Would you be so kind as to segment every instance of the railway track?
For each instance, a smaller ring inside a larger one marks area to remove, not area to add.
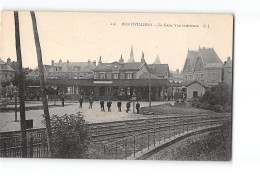
[[[95,149],[98,154],[105,144],[109,143],[131,136],[151,130],[175,129],[177,132],[182,130],[183,127],[187,128],[191,128],[199,124],[208,124],[209,120],[213,122],[225,120],[229,119],[230,115],[220,116],[211,116],[204,114],[199,115],[191,115],[179,116],[175,115],[167,116],[160,116],[148,118],[122,121],[111,122],[97,123],[88,124],[90,134],[91,138],[91,145],[90,147]],[[8,144],[8,150],[11,154],[13,149],[15,153],[20,149],[20,131],[10,131],[8,132],[0,132],[0,140]],[[43,149],[47,146],[46,141],[45,127],[39,129],[31,129],[27,130],[28,141],[30,141],[30,137],[33,137],[33,144],[28,144],[28,146],[38,146],[36,151]],[[1,145],[0,148],[2,153],[5,147]],[[35,157],[40,157],[45,155],[40,155]]]
[[[126,121],[113,122],[101,123],[89,124],[90,132],[92,139],[93,142],[105,142],[129,136],[134,134],[153,129],[167,127],[175,125],[177,127],[181,125],[183,123],[191,125],[195,125],[197,123],[203,123],[203,121],[211,119],[212,121],[215,120],[219,120],[227,118],[228,117],[219,116],[215,116],[211,117],[207,115],[191,115],[189,116],[164,116],[147,119],[130,120]]]

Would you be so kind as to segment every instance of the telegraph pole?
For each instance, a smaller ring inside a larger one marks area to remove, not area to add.
[[[151,112],[151,73],[149,68],[149,112]]]
[[[18,85],[19,89],[20,115],[21,136],[22,155],[23,159],[27,157],[27,147],[26,128],[26,122],[25,111],[24,92],[24,87],[22,61],[21,49],[20,40],[19,22],[19,18],[18,11],[14,11],[15,32],[16,53],[17,57],[18,73]]]
[[[53,156],[53,155],[52,136],[50,120],[50,116],[48,107],[48,103],[46,94],[45,83],[43,67],[42,58],[41,48],[39,38],[37,26],[37,23],[34,10],[29,13],[31,14],[32,22],[33,29],[35,42],[36,48],[37,58],[38,62],[38,66],[40,81],[40,85],[42,96],[42,100],[44,112],[44,116],[46,124],[47,138],[48,147],[49,151],[49,157],[52,158]]]

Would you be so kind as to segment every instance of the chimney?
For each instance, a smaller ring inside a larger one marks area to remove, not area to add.
[[[228,64],[229,63],[231,63],[231,58],[229,56],[227,59]]]
[[[69,66],[69,60],[67,60],[67,69]]]
[[[101,55],[98,63],[98,64],[102,64]]]
[[[88,66],[90,66],[90,59],[88,59]]]
[[[119,63],[122,64],[124,63],[124,58],[123,60],[122,55],[121,53],[121,58],[119,59]]]
[[[176,73],[180,74],[179,73],[179,69],[176,69]]]
[[[96,60],[93,61],[94,66],[96,66]]]
[[[9,57],[7,60],[7,65],[9,65],[10,67],[11,63],[11,59]]]
[[[54,64],[54,60],[52,60],[51,63],[52,67]]]
[[[142,55],[141,62],[144,63],[145,61],[144,57],[144,53],[142,51]]]

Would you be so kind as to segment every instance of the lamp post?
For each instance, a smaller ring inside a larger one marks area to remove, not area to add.
[[[15,122],[17,122],[17,96],[18,92],[16,91],[13,92],[13,93],[15,97]]]
[[[149,69],[149,112],[151,112],[151,73]]]
[[[56,101],[57,93],[57,88],[58,87],[54,86],[54,105],[56,105]]]
[[[130,102],[130,87],[128,87],[127,90],[128,99]]]
[[[133,106],[133,113],[135,113],[134,109],[135,105],[136,95],[135,90],[134,88],[132,96]]]

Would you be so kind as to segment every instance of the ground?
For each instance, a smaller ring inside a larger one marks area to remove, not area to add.
[[[143,117],[142,115],[134,114],[133,113],[132,107],[133,105],[131,103],[131,111],[128,113],[126,113],[126,102],[122,102],[122,112],[118,112],[117,108],[116,106],[117,102],[112,102],[112,109],[111,107],[112,112],[107,112],[107,108],[105,105],[105,108],[106,112],[101,112],[99,103],[100,102],[96,101],[93,104],[93,109],[89,109],[89,103],[83,103],[83,107],[81,110],[79,107],[79,103],[73,102],[65,102],[66,107],[53,107],[49,108],[50,114],[62,115],[67,114],[75,114],[78,112],[82,112],[85,117],[85,120],[90,123],[99,122],[117,121],[122,120],[131,119],[135,119]],[[1,112],[0,115],[0,131],[20,130],[20,123],[18,122],[14,122],[14,112]],[[43,117],[42,118],[43,112],[42,108],[37,110],[30,110],[26,111],[26,119],[33,119],[33,124],[34,128],[39,128],[44,127],[42,123]],[[26,107],[39,105],[42,102],[37,102],[31,103],[30,101],[30,104],[26,104]],[[162,101],[157,101],[159,102],[152,102],[152,105],[157,105],[167,103]],[[141,106],[142,107],[147,106],[150,104],[147,102],[139,102]],[[49,105],[53,105],[53,102],[50,102]],[[19,118],[19,111],[18,113],[18,120]],[[61,102],[57,102],[58,105]]]
[[[174,104],[171,102],[166,103],[168,104],[160,105],[156,105],[152,107],[152,112],[156,114],[183,114],[181,115],[187,114],[191,115],[200,114],[216,114],[215,112],[208,110],[201,109],[192,107],[188,103],[184,106],[176,106],[178,107],[172,106]],[[142,109],[141,107],[141,112],[149,111],[149,107],[143,107]]]

